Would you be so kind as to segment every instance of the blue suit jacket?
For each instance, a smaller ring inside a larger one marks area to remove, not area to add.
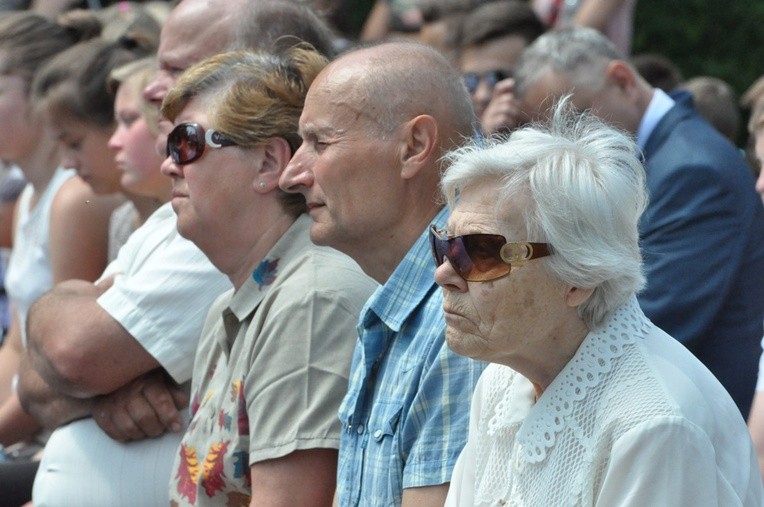
[[[639,298],[642,308],[652,321],[687,346],[711,371],[728,390],[745,418],[748,414],[756,382],[764,313],[764,207],[754,188],[754,181],[739,151],[694,111],[689,94],[674,97],[677,103],[658,124],[650,136],[644,149],[650,203],[639,224],[648,285]]]

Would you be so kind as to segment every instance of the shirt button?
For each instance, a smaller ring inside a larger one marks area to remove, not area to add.
[[[374,439],[378,441],[382,439],[383,434],[382,430],[378,429],[373,434]]]
[[[356,430],[359,435],[364,433],[364,426],[363,424],[359,424],[356,428]]]

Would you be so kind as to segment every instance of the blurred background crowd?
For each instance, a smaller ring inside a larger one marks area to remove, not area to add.
[[[143,348],[120,349],[105,341],[90,353],[86,335],[72,347],[88,351],[68,362],[69,376],[51,359],[50,336],[72,330],[89,312],[86,307],[69,306],[72,294],[92,302],[108,292],[117,274],[135,274],[157,251],[148,252],[147,238],[162,238],[168,253],[186,252],[189,265],[202,258],[205,267],[195,276],[209,292],[168,304],[166,298],[157,298],[156,313],[198,306],[198,312],[184,324],[197,337],[211,302],[233,283],[238,292],[237,277],[220,266],[228,260],[218,245],[179,227],[206,255],[179,242],[171,207],[173,181],[185,179],[181,167],[200,158],[204,149],[246,144],[182,119],[199,108],[193,97],[220,76],[211,69],[209,79],[185,77],[183,95],[173,95],[161,113],[185,129],[162,129],[159,107],[184,69],[212,54],[203,54],[190,42],[170,39],[162,29],[178,1],[34,0],[0,0],[0,213],[0,326],[0,443],[7,468],[0,470],[0,492],[13,490],[0,505],[18,505],[28,500],[36,473],[39,487],[55,473],[40,479],[38,454],[49,441],[58,445],[59,457],[72,451],[61,445],[60,425],[92,416],[101,429],[115,440],[140,440],[153,432],[143,427],[136,438],[119,425],[97,419],[113,407],[108,397],[128,386],[156,386],[179,407],[190,402],[178,386],[190,381],[195,341],[176,355],[186,354],[183,364],[175,364],[174,351],[156,351],[139,338],[143,330],[121,300],[98,299],[117,325],[113,333],[135,337]],[[626,73],[647,90],[661,90],[674,101],[689,95],[696,111],[734,146],[724,157],[740,155],[760,197],[764,202],[764,175],[761,171],[764,148],[764,4],[758,0],[715,1],[686,0],[679,6],[658,0],[294,0],[312,7],[320,20],[313,44],[328,58],[375,41],[416,40],[435,48],[462,77],[477,119],[477,138],[499,137],[538,117],[528,87],[536,81],[522,52],[551,28],[590,27],[602,34],[639,75]],[[744,418],[751,410],[760,351],[761,315],[753,315],[756,329],[744,350],[716,370],[711,364],[728,351],[695,352],[728,389]],[[294,201],[279,192],[277,180],[260,182],[260,191],[271,193],[274,220],[293,220]],[[238,32],[220,47],[239,49],[277,43],[283,27],[274,22],[272,32],[253,42]],[[760,456],[764,458],[764,395],[749,421]],[[355,305],[372,293],[372,282],[357,273],[346,280]],[[282,137],[280,164],[283,171],[300,142],[276,126],[273,135]],[[734,285],[727,302],[746,299],[733,290],[742,287],[749,272],[742,268],[718,286]],[[137,358],[121,371],[91,358],[111,349],[112,358]],[[310,82],[326,62],[299,64],[312,69],[294,98],[301,105]],[[275,267],[265,263],[252,276],[263,288]],[[162,428],[188,424],[173,408]],[[140,288],[117,285],[126,295],[141,292],[151,276],[142,274]],[[360,307],[346,315],[342,325],[353,330]],[[152,273],[153,290],[171,282]],[[760,240],[750,240],[752,256],[760,259]],[[163,450],[176,449],[178,439],[168,439]],[[282,113],[296,126],[298,112]],[[226,217],[233,230],[238,209]],[[89,285],[60,285],[73,278]],[[314,27],[312,13],[301,30]],[[749,271],[758,277],[760,264]]]

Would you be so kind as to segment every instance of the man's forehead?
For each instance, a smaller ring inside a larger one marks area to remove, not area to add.
[[[351,83],[356,83],[359,76],[363,74],[364,68],[352,55],[342,57],[330,63],[320,72],[314,81],[321,85],[327,87],[335,88],[347,86]]]
[[[169,44],[159,50],[158,55],[158,59],[161,67],[166,67],[171,69],[184,70],[194,64],[223,51],[224,50],[211,50],[210,46],[201,44],[199,40],[186,44],[181,43],[176,44]]]
[[[353,132],[361,128],[366,130],[373,125],[381,126],[380,110],[384,109],[385,100],[390,100],[390,96],[380,97],[371,96],[373,92],[369,89],[369,80],[374,79],[372,65],[368,59],[343,57],[328,65],[314,80],[307,94],[303,113],[299,124],[304,133],[332,132],[336,134]],[[388,93],[399,93],[397,89]]]
[[[335,137],[359,131],[366,131],[366,127],[377,120],[369,115],[364,101],[354,100],[354,93],[346,88],[341,90],[327,86],[314,89],[313,87],[306,98],[305,105],[299,124],[302,136],[314,136]]]
[[[306,96],[306,107],[315,103],[324,103],[339,107],[353,104],[360,101],[362,95],[359,91],[362,84],[360,77],[353,69],[343,66],[335,66],[331,63],[317,75],[310,87]]]
[[[340,123],[347,123],[342,120],[346,115],[347,106],[341,94],[333,93],[332,88],[324,87],[317,88],[311,87],[306,97],[304,107],[299,122],[300,129],[303,134],[328,134],[333,133],[340,128]]]

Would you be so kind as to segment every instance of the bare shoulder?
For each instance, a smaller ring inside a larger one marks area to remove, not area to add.
[[[72,213],[84,216],[99,212],[108,214],[125,201],[125,197],[120,193],[104,195],[97,195],[88,184],[78,177],[74,176],[63,183],[53,199],[52,208],[56,213]]]

